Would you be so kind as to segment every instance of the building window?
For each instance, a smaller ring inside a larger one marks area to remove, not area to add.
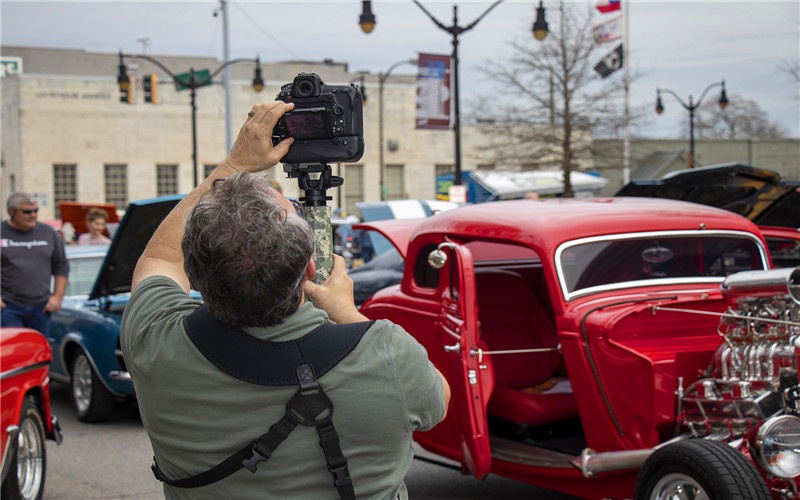
[[[404,165],[386,165],[386,187],[387,191],[386,200],[394,200],[405,199],[404,169]]]
[[[438,177],[443,175],[452,174],[455,172],[453,165],[445,164],[435,164],[435,175]]]
[[[128,201],[127,190],[127,165],[119,164],[104,164],[105,190],[106,203],[113,203],[117,209],[124,210],[127,206]]]
[[[356,204],[364,200],[364,192],[363,165],[345,165],[345,172],[344,177],[346,180],[343,186],[345,196],[343,210],[348,214],[357,214],[358,210]]]
[[[217,166],[217,164],[204,164],[204,175],[203,179],[208,178],[213,171]]]
[[[77,166],[74,164],[55,164],[53,167],[54,204],[55,216],[56,220],[61,218],[59,203],[63,201],[77,201],[77,187],[76,176]]]
[[[157,165],[157,196],[162,196],[174,194],[178,193],[177,178],[177,165]]]

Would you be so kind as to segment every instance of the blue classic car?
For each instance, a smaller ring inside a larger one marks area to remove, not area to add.
[[[116,401],[134,397],[134,388],[120,352],[119,335],[121,316],[129,297],[133,270],[148,241],[160,223],[183,196],[177,195],[130,203],[110,245],[106,246],[71,246],[66,249],[71,266],[67,293],[60,312],[54,315],[48,338],[53,355],[51,374],[53,378],[70,384],[72,406],[79,420],[86,422],[101,422],[110,419]]]

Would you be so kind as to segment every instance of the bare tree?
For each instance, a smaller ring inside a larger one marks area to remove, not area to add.
[[[746,138],[780,138],[785,136],[785,132],[780,125],[770,121],[766,113],[752,100],[747,100],[737,94],[729,97],[730,104],[721,110],[716,102],[706,101],[695,111],[695,130],[698,137],[727,139]],[[688,123],[683,125],[684,132],[688,134]]]
[[[795,61],[793,62],[786,61],[782,61],[779,66],[779,70],[785,73],[795,82],[800,83],[800,62]]]
[[[796,61],[788,61],[782,60],[778,67],[778,71],[785,74],[789,79],[795,83],[800,84],[800,66],[800,62]],[[795,99],[800,101],[800,85],[796,89]]]
[[[497,163],[512,164],[535,170],[550,167],[560,167],[564,177],[564,197],[573,196],[570,174],[582,162],[592,161],[592,134],[618,135],[623,126],[623,86],[620,71],[603,80],[593,69],[605,53],[614,50],[615,44],[598,46],[593,37],[592,28],[596,21],[590,2],[585,11],[574,3],[568,4],[562,0],[556,9],[547,9],[550,34],[541,43],[531,39],[509,43],[511,50],[507,58],[486,62],[485,73],[496,89],[491,99],[484,99],[476,105],[474,116],[479,123],[488,123],[484,132],[492,134],[494,141],[490,152]]]

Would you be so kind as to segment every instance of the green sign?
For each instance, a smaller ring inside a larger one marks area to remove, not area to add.
[[[194,87],[196,88],[204,86],[209,86],[212,84],[212,80],[209,69],[194,71]],[[192,86],[192,81],[190,73],[184,73],[176,75],[175,83],[176,91],[180,91],[190,89]]]

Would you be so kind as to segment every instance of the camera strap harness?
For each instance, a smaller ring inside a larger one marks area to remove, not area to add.
[[[317,379],[326,373],[353,350],[373,322],[342,324],[326,323],[294,341],[272,342],[258,339],[240,329],[229,327],[221,323],[202,305],[184,319],[184,328],[194,344],[209,361],[227,374],[250,383],[268,386],[299,385],[298,389],[286,405],[286,411],[283,417],[271,426],[267,432],[215,466],[199,474],[180,479],[171,479],[165,476],[154,459],[152,469],[156,478],[173,487],[190,488],[204,486],[218,481],[244,467],[255,474],[259,463],[268,461],[275,450],[298,425],[315,426],[334,484],[342,499],[356,499],[345,456],[341,449],[338,436],[332,422],[333,404],[324,392]]]

